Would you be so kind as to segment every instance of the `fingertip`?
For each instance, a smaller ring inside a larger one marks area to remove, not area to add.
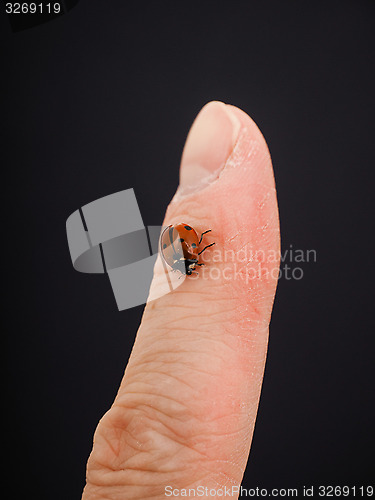
[[[219,101],[211,101],[204,106],[198,114],[193,123],[188,134],[181,159],[179,193],[187,194],[199,190],[213,178],[217,176],[218,172],[223,168],[235,145],[239,134],[241,125],[240,122],[225,104]]]

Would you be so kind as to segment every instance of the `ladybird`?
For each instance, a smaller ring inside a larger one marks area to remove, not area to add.
[[[185,275],[190,275],[194,272],[198,274],[195,270],[196,266],[201,266],[205,264],[198,262],[199,256],[208,248],[214,245],[215,243],[208,244],[199,252],[199,246],[204,235],[211,231],[210,229],[203,232],[199,238],[195,229],[188,224],[178,223],[167,227],[160,236],[160,249],[161,255],[164,260],[174,271],[178,271]]]

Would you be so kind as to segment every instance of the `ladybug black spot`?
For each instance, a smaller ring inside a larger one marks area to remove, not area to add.
[[[191,230],[193,229],[189,226],[187,225],[184,226],[185,229],[190,231]]]
[[[196,248],[198,246],[194,243],[192,243],[192,248]]]
[[[167,244],[164,243],[163,248],[163,249],[167,248]]]
[[[183,243],[184,241],[184,239],[182,238],[180,238],[180,242]]]

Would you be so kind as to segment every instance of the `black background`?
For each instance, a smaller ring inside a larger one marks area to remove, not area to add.
[[[72,268],[65,233],[65,219],[79,207],[104,195],[134,187],[145,224],[159,224],[177,185],[179,160],[186,134],[198,110],[213,98],[239,106],[252,116],[267,139],[273,157],[280,213],[283,248],[316,249],[318,261],[302,264],[304,276],[301,281],[280,279],[272,321],[269,354],[251,455],[243,483],[243,487],[297,487],[322,484],[355,485],[370,484],[373,461],[368,455],[374,445],[373,360],[374,339],[373,300],[374,242],[373,230],[374,152],[374,107],[375,3],[371,1],[328,1],[138,2],[81,0],[70,12],[50,22],[14,33],[1,3],[1,167],[3,210],[3,275],[6,294],[3,304],[7,391],[5,435],[10,443],[4,457],[9,458],[12,498],[24,498],[36,491],[40,500],[80,498],[91,441],[98,420],[113,402],[144,307],[118,312],[108,279],[102,276],[77,274]]]

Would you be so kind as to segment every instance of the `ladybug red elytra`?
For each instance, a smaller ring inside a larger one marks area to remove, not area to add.
[[[203,235],[211,231],[211,230],[204,231],[199,238],[197,232],[189,224],[179,223],[167,227],[160,236],[160,247],[161,255],[165,262],[174,270],[186,275],[190,275],[194,272],[198,274],[195,270],[196,266],[201,266],[205,264],[198,263],[199,257],[206,249],[214,245],[215,243],[208,244],[199,252],[199,246],[202,241]]]

